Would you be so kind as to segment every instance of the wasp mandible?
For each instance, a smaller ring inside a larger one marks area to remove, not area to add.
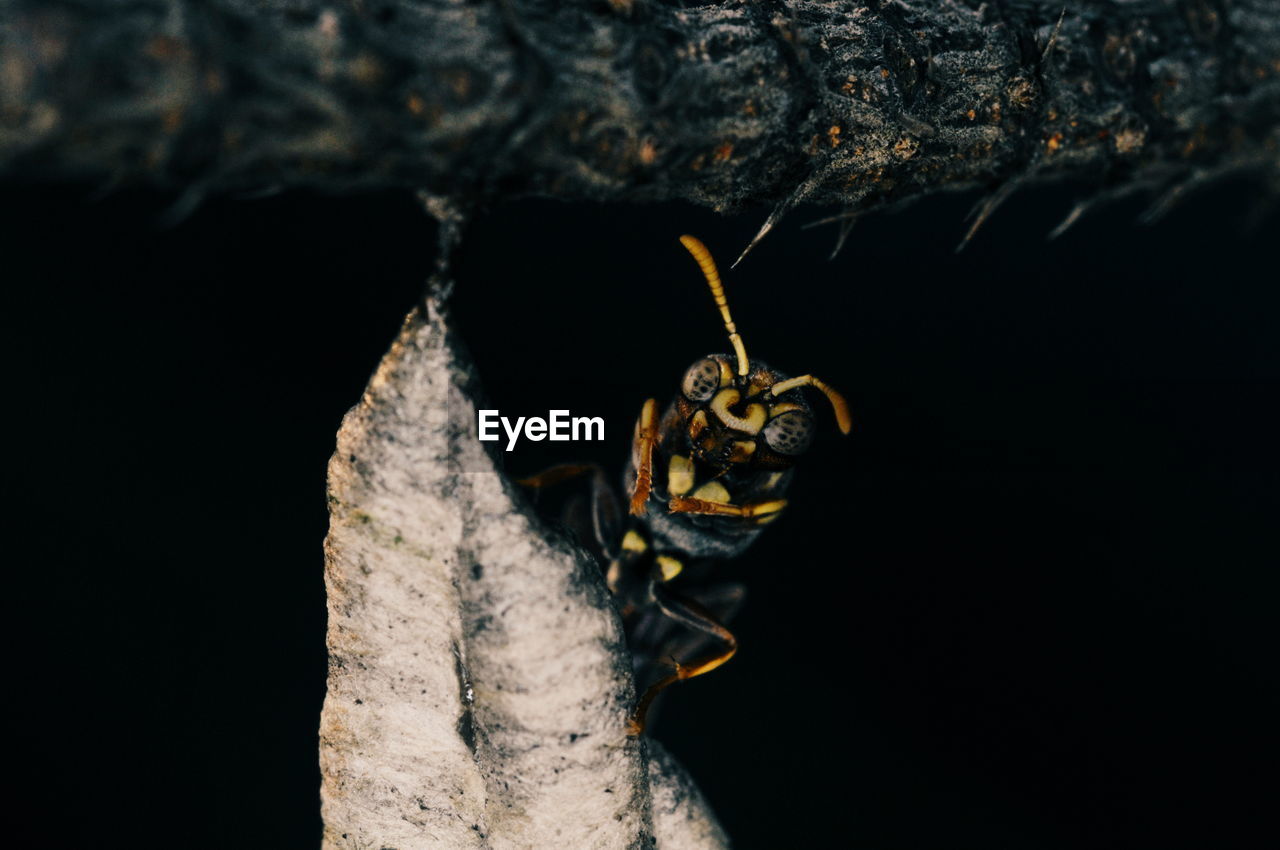
[[[706,355],[687,369],[676,397],[660,415],[656,398],[645,400],[637,421],[624,482],[630,517],[625,519],[601,469],[594,465],[561,465],[519,482],[539,489],[588,472],[593,479],[589,506],[571,501],[565,520],[586,541],[593,540],[621,614],[639,682],[653,680],[636,705],[629,727],[632,734],[642,733],[653,700],[669,685],[713,671],[734,656],[738,641],[724,624],[741,603],[744,591],[740,584],[707,582],[715,563],[740,555],[787,506],[784,496],[798,459],[810,445],[815,429],[812,410],[800,390],[810,387],[826,396],[842,433],[848,434],[852,420],[845,398],[811,373],[791,378],[759,361],[751,361],[730,312],[722,281],[710,252],[699,240],[686,234],[679,239],[700,267],[723,320],[733,353]]]

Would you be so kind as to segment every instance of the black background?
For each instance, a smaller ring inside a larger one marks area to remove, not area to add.
[[[789,514],[725,572],[749,584],[738,659],[672,693],[653,731],[688,765],[740,847],[990,848],[1267,846],[1275,837],[1277,680],[1276,395],[1280,378],[1275,214],[1244,234],[1261,191],[1241,181],[1205,192],[1156,227],[1137,226],[1138,201],[1096,213],[1055,243],[1043,238],[1085,187],[1046,188],[1012,198],[963,254],[952,253],[973,196],[939,198],[859,223],[840,258],[827,262],[835,228],[800,229],[821,211],[797,211],[726,281],[750,353],[790,373],[816,372],[847,395],[856,417],[854,434],[841,439],[829,417],[796,478]],[[337,426],[421,290],[434,255],[434,228],[407,194],[331,198],[297,192],[263,200],[212,200],[176,225],[158,224],[174,197],[11,185],[0,202],[11,439],[7,440],[8,570],[9,800],[19,803],[7,836],[19,846],[315,846],[319,836],[316,730],[324,688],[324,474]],[[620,469],[634,415],[649,394],[666,402],[690,361],[726,346],[705,286],[675,237],[692,231],[727,265],[761,223],[763,211],[727,219],[684,205],[625,208],[528,202],[503,206],[476,220],[458,256],[456,314],[495,404],[507,415],[543,415],[552,407],[607,419],[605,444],[526,444],[508,458],[513,473],[584,458]]]

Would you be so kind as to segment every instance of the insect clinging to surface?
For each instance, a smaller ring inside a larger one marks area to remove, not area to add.
[[[652,680],[629,719],[632,734],[642,733],[652,701],[671,684],[715,670],[736,654],[737,639],[725,626],[745,594],[741,584],[708,582],[714,564],[741,554],[787,506],[785,495],[797,461],[811,443],[815,428],[813,412],[801,391],[807,387],[821,392],[833,409],[838,427],[846,435],[852,426],[848,405],[839,393],[811,374],[789,377],[750,357],[730,313],[721,278],[709,252],[699,240],[687,234],[679,239],[699,265],[721,315],[733,353],[708,355],[690,365],[672,402],[660,413],[654,397],[644,402],[636,424],[624,484],[630,516],[625,518],[601,468],[593,465],[557,465],[520,483],[541,488],[587,472],[593,481],[589,506],[570,502],[565,519],[586,540],[593,540],[606,570],[606,581],[620,609],[639,682]]]

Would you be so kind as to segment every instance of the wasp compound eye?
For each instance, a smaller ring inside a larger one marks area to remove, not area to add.
[[[805,451],[811,443],[813,435],[813,423],[811,417],[800,411],[791,411],[774,417],[763,429],[763,435],[768,446],[775,451],[784,455],[796,455]]]
[[[682,391],[686,398],[695,402],[702,402],[710,399],[719,387],[720,381],[720,366],[716,361],[710,358],[705,358],[693,364],[685,374],[682,385]]]

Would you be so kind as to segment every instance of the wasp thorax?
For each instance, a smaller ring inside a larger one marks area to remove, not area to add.
[[[721,365],[712,358],[704,358],[691,366],[684,376],[682,387],[683,394],[692,401],[701,402],[710,399],[720,385]]]

